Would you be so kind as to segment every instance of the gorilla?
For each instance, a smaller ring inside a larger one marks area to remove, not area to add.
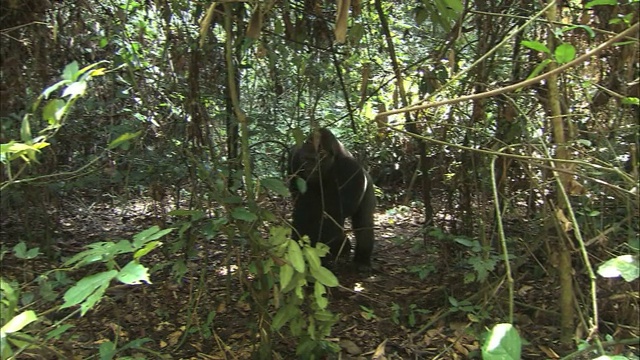
[[[335,261],[342,255],[350,253],[351,246],[344,233],[344,223],[346,218],[351,218],[356,240],[354,263],[359,270],[370,269],[374,242],[374,221],[373,216],[376,205],[373,183],[370,176],[330,130],[322,128],[313,132],[302,145],[292,147],[289,167],[290,185],[294,203],[293,218],[293,239],[297,240],[304,235],[308,235],[313,246],[319,241],[330,246],[330,260]]]

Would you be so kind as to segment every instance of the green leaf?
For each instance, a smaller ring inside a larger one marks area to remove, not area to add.
[[[282,180],[278,178],[266,178],[261,180],[260,184],[266,189],[271,191],[281,196],[286,196],[286,197],[290,196],[289,190]]]
[[[251,212],[247,209],[242,207],[236,207],[238,208],[234,208],[231,214],[234,219],[250,222],[256,221],[258,218],[255,214]]]
[[[284,265],[280,267],[280,279],[281,289],[282,289],[286,288],[289,284],[293,276],[294,272],[294,270],[292,266],[288,264],[284,264]]]
[[[16,310],[18,303],[18,292],[12,287],[10,283],[5,280],[4,278],[0,278],[0,289],[3,293],[2,300],[2,304],[4,308],[8,311],[5,313],[3,308],[2,316],[12,317],[14,313],[12,313]]]
[[[444,2],[447,8],[452,10],[453,11],[457,14],[461,14],[463,12],[464,8],[463,2],[459,0],[444,0]]]
[[[62,77],[64,80],[68,80],[75,81],[78,75],[79,70],[79,66],[77,62],[78,61],[73,61],[64,68],[63,72]]]
[[[429,11],[423,6],[419,6],[414,10],[416,11],[415,15],[415,19],[416,25],[420,25],[427,19],[429,15]]]
[[[551,64],[552,60],[550,59],[545,59],[539,64],[538,64],[527,78],[528,79],[534,78],[535,77],[539,75],[550,62]]]
[[[15,316],[8,321],[5,325],[0,328],[0,337],[5,338],[7,334],[10,334],[19,331],[32,322],[37,320],[37,316],[35,312],[31,310],[27,310]]]
[[[328,305],[328,299],[324,296],[326,293],[326,288],[319,282],[315,282],[314,285],[314,295],[316,303],[320,309],[325,309]]]
[[[305,180],[299,177],[296,177],[295,180],[295,185],[297,190],[302,194],[306,193],[307,189],[307,184]]]
[[[325,309],[326,310],[320,310],[315,312],[314,314],[314,318],[319,321],[324,322],[333,322],[337,321],[338,317],[338,316]],[[373,311],[369,311],[370,314]]]
[[[29,117],[28,116],[24,116],[21,124],[21,128],[20,132],[21,136],[21,140],[26,143],[28,143],[32,142],[32,135],[30,127]]]
[[[541,42],[537,41],[523,40],[522,42],[521,40],[521,45],[537,51],[549,54],[551,54],[551,52],[547,46]]]
[[[292,279],[287,286],[282,288],[281,291],[283,293],[287,293],[293,290],[296,296],[300,299],[304,298],[304,295],[302,291],[304,286],[307,284],[306,278],[306,274],[294,271]]]
[[[614,6],[617,5],[618,1],[616,0],[596,0],[588,2],[584,5],[585,9],[590,9],[595,6],[608,5]]]
[[[321,267],[321,262],[320,257],[318,253],[318,249],[317,248],[313,248],[309,246],[305,246],[303,249],[305,257],[311,269],[312,268],[317,269]]]
[[[511,324],[505,323],[494,325],[489,335],[486,342],[482,348],[482,358],[485,360],[520,360],[521,346],[522,346],[520,337],[516,329]]]
[[[295,270],[302,273],[305,269],[305,265],[301,250],[296,240],[290,240],[288,246],[288,250],[286,255],[286,259],[288,260]]]
[[[575,29],[582,29],[586,32],[587,32],[590,38],[594,38],[595,37],[595,33],[593,29],[591,27],[584,25],[573,25],[571,26],[567,26],[563,28],[562,27],[562,32],[565,33]]]
[[[15,256],[20,259],[32,259],[36,257],[41,253],[39,253],[39,249],[38,247],[30,249],[27,249],[27,244],[22,241],[13,247],[13,251]]]
[[[67,308],[81,303],[81,314],[83,315],[100,300],[108,287],[111,280],[117,276],[118,272],[115,270],[110,270],[108,271],[102,272],[84,277],[73,286],[65,292],[64,297],[65,302],[61,307],[61,309]]]
[[[53,99],[48,102],[44,107],[42,111],[42,117],[49,125],[56,126],[60,125],[63,117],[66,110],[66,102],[61,99]]]
[[[567,63],[571,61],[575,58],[576,51],[574,46],[568,43],[564,43],[560,45],[555,49],[555,58],[558,63],[563,64]]]
[[[48,99],[51,94],[52,93],[57,90],[61,87],[67,84],[71,83],[72,82],[68,80],[62,80],[52,85],[46,89],[42,92],[42,96],[44,99]],[[38,102],[37,101],[34,105],[38,105],[37,104]],[[34,109],[37,108],[37,106],[35,106]]]
[[[348,35],[351,43],[355,45],[358,45],[363,37],[365,33],[365,29],[363,25],[360,23],[354,23],[349,30],[349,34]]]
[[[455,237],[453,240],[457,243],[463,245],[467,247],[473,247],[475,243],[479,243],[478,242],[477,240],[473,240],[465,237]]]
[[[135,252],[133,258],[137,260],[141,258],[143,256],[149,253],[153,250],[161,246],[163,243],[159,241],[150,241],[150,242],[146,244],[140,249]]]
[[[279,309],[273,319],[272,325],[273,329],[277,331],[288,322],[293,318],[300,315],[300,310],[294,305],[289,304]]]
[[[283,226],[274,226],[269,229],[269,237],[270,243],[274,246],[278,246],[285,245],[284,249],[288,247],[288,242],[290,241],[291,233],[291,228]],[[280,257],[283,253],[279,253]]]
[[[36,155],[41,149],[51,144],[45,142],[41,142],[31,145],[26,144],[22,143],[10,142],[8,147],[3,147],[4,153],[8,153],[12,154],[9,158],[9,160],[13,160],[18,157],[22,158],[26,162],[32,161],[37,162]]]
[[[99,348],[100,360],[110,360],[114,358],[117,353],[116,345],[112,342],[111,341],[107,341],[100,344]]]
[[[602,277],[609,278],[618,277],[622,276],[625,281],[630,282],[640,277],[640,268],[638,264],[638,260],[632,255],[622,255],[609,260],[599,266],[597,271]]]
[[[74,327],[74,325],[68,324],[63,324],[55,328],[46,334],[45,339],[48,340],[55,339],[59,339],[61,335],[62,335],[69,329]]]
[[[135,133],[125,133],[121,135],[117,138],[109,143],[108,148],[109,149],[113,149],[119,147],[120,147],[124,150],[128,150],[124,147],[129,145],[130,140],[137,138],[142,132],[143,131],[139,131]]]
[[[77,81],[79,82],[74,82],[72,83],[64,89],[62,94],[61,97],[71,96],[70,97],[71,99],[79,97],[84,95],[86,91],[87,87],[87,82],[85,81]]]
[[[162,230],[157,226],[153,226],[133,236],[133,247],[138,248],[144,244],[148,242],[156,240],[160,238],[174,230],[174,228],[169,228]]]
[[[316,280],[320,282],[324,285],[330,287],[334,287],[339,285],[338,280],[332,272],[324,267],[322,266],[316,269],[310,268],[311,274]]]
[[[152,284],[151,283],[149,276],[148,268],[140,264],[136,261],[131,261],[121,269],[116,278],[123,283],[133,285],[141,284],[142,281],[148,284]]]
[[[75,255],[64,263],[65,266],[70,266],[74,264],[77,267],[83,266],[98,261],[105,262],[111,260],[115,256],[120,254],[133,252],[135,250],[130,242],[126,240],[121,240],[117,243],[111,242],[98,242],[87,245],[89,249]]]

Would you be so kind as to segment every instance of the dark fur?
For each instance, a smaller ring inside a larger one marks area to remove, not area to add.
[[[290,175],[293,175],[290,184],[294,200],[293,222],[294,230],[293,239],[298,239],[303,235],[308,235],[313,246],[319,241],[328,245],[331,250],[330,257],[333,261],[340,255],[349,253],[350,247],[343,230],[345,218],[351,218],[356,240],[354,261],[358,267],[370,267],[374,241],[374,223],[373,216],[376,204],[373,183],[369,175],[328,129],[323,128],[314,132],[303,144],[292,149],[290,165]],[[298,177],[306,180],[306,190],[303,194],[298,187]]]

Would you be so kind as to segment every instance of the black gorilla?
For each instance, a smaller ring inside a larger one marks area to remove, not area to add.
[[[331,250],[329,259],[336,260],[341,254],[349,254],[350,246],[344,234],[344,222],[347,217],[351,218],[356,240],[356,244],[354,262],[359,269],[370,268],[374,239],[374,222],[373,218],[376,202],[372,180],[369,175],[328,129],[322,128],[311,134],[303,144],[292,149],[289,172],[292,176],[290,186],[294,199],[293,222],[294,231],[293,239],[298,239],[303,235],[308,235],[313,246],[319,241],[328,245]],[[305,180],[307,189],[299,188],[300,182],[298,178]]]

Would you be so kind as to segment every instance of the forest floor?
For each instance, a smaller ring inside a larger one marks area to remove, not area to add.
[[[431,236],[422,237],[421,213],[406,207],[387,208],[381,205],[376,218],[376,246],[374,254],[374,270],[367,275],[335,270],[342,286],[329,290],[330,310],[340,316],[330,338],[342,347],[341,359],[451,359],[480,358],[480,347],[487,330],[497,323],[508,321],[508,285],[500,274],[505,273],[499,262],[483,284],[472,280],[475,270],[466,260],[472,255],[469,248]],[[119,348],[137,339],[150,339],[138,349],[132,348],[118,354],[168,359],[248,359],[257,341],[252,331],[257,325],[246,293],[234,273],[226,275],[227,254],[223,239],[197,241],[197,250],[187,263],[184,276],[178,281],[171,274],[171,263],[160,253],[154,258],[145,258],[144,264],[150,268],[166,266],[151,273],[152,284],[133,286],[118,285],[108,290],[104,299],[83,317],[74,316],[65,322],[75,325],[47,349],[25,353],[19,358],[76,359],[94,358],[100,344],[109,340],[117,342]],[[557,354],[568,352],[558,344],[559,333],[558,291],[553,270],[544,268],[543,261],[532,264],[536,258],[531,252],[528,264],[515,268],[515,323],[524,341],[522,359],[558,358]],[[61,207],[65,209],[56,214],[58,226],[51,234],[56,254],[67,257],[83,250],[85,245],[97,241],[126,239],[154,224],[153,205],[141,198],[126,205],[89,204],[76,200]],[[61,265],[42,256],[28,262],[5,254],[2,264],[2,278],[28,283],[21,293],[38,292],[36,276]],[[600,331],[610,334],[626,331],[619,326],[632,322],[628,310],[620,308],[622,300],[612,298],[623,293],[615,284],[602,288],[599,295],[606,310],[601,313],[606,328]],[[4,248],[9,249],[24,237],[18,236],[26,224],[16,224],[16,216],[3,216],[0,233]],[[275,351],[285,359],[295,359],[295,342],[283,328],[275,337]],[[520,221],[506,224],[509,237],[524,239],[534,236],[537,225]],[[69,311],[47,313],[44,324],[52,324],[68,315]],[[585,292],[579,296],[588,296],[588,277],[575,275]],[[72,273],[72,277],[77,280],[86,274]],[[94,272],[105,270],[97,267],[86,270]],[[620,350],[639,352],[637,347]],[[590,358],[587,353],[577,358]]]

